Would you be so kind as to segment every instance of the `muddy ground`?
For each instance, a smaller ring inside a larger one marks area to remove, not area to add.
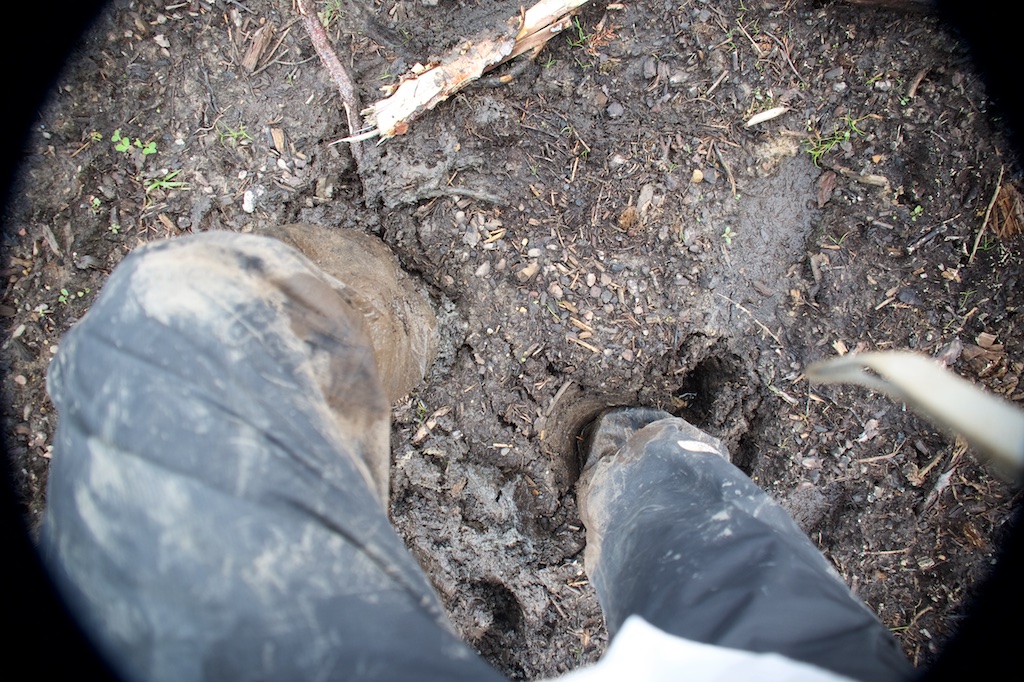
[[[973,583],[988,569],[1016,493],[949,436],[868,391],[808,385],[802,371],[812,360],[860,350],[906,348],[946,358],[955,371],[1017,401],[1021,400],[1021,241],[998,201],[982,238],[974,245],[997,187],[1011,196],[1019,175],[962,46],[932,18],[804,0],[595,2],[507,87],[470,87],[379,148],[379,161],[360,176],[345,145],[330,144],[347,134],[337,94],[289,2],[279,0],[115,2],[85,39],[35,126],[18,190],[4,217],[2,328],[4,432],[29,520],[40,518],[55,418],[45,393],[44,372],[63,332],[85,313],[107,275],[127,252],[145,242],[212,229],[251,231],[272,224],[303,222],[363,230],[381,236],[429,287],[443,319],[443,351],[425,385],[395,407],[392,518],[433,580],[463,635],[501,670],[517,680],[552,675],[598,659],[608,640],[582,566],[583,536],[574,501],[573,429],[598,405],[644,402],[686,417],[728,442],[737,464],[790,509],[852,587],[897,635],[911,660],[926,667],[957,626]],[[520,2],[334,0],[317,4],[330,18],[329,34],[367,102],[387,83],[478,30],[517,14]],[[260,31],[271,36],[251,69],[244,62]],[[749,128],[749,117],[780,105],[787,113]]]

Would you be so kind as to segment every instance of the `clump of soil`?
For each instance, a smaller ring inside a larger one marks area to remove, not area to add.
[[[360,176],[345,145],[330,144],[348,134],[338,97],[287,3],[190,0],[143,2],[116,1],[83,42],[38,120],[16,195],[4,218],[3,383],[4,434],[29,520],[40,518],[55,418],[43,386],[46,366],[63,332],[85,313],[110,270],[134,247],[149,241],[212,229],[246,231],[287,222],[352,227],[381,236],[432,292],[442,330],[441,354],[426,382],[395,407],[391,518],[439,591],[463,636],[515,680],[556,674],[599,659],[608,637],[582,565],[583,533],[575,507],[573,429],[602,404],[644,403],[682,415],[727,442],[738,465],[788,507],[853,588],[898,636],[912,661],[926,667],[956,627],[972,585],[988,568],[1015,493],[951,437],[867,390],[810,386],[802,372],[811,361],[847,352],[897,348],[944,356],[957,372],[1016,402],[1021,399],[1021,243],[1015,229],[981,230],[998,184],[1016,191],[1019,178],[961,46],[931,17],[804,1],[591,3],[574,25],[506,87],[469,89],[416,121],[407,133],[380,146],[377,166]],[[502,17],[516,16],[518,2],[319,2],[364,101],[373,101],[377,87]],[[251,69],[243,64],[260,32],[273,34]],[[787,112],[750,128],[744,122],[777,106]]]

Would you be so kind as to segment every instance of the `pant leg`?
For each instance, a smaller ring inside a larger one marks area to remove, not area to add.
[[[499,680],[498,674],[455,636],[427,579],[391,527],[386,512],[390,413],[374,367],[373,352],[347,287],[323,274],[299,253],[272,239],[226,233],[212,233],[143,247],[116,268],[92,309],[64,338],[50,371],[49,387],[59,418],[42,538],[42,553],[71,609],[114,667],[131,680],[265,679],[312,680]]]
[[[592,461],[581,478],[580,506],[587,533],[586,566],[613,635],[629,615],[636,614],[664,631],[693,641],[755,652],[776,652],[856,679],[876,681],[906,679],[914,673],[894,638],[869,609],[851,593],[834,569],[779,505],[727,460],[720,442],[684,421],[666,414],[640,414],[642,429],[631,431],[628,427],[638,419],[635,412],[628,410],[606,416],[598,429],[605,434],[623,433],[617,453]]]

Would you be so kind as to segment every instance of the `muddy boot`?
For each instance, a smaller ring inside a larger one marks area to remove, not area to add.
[[[349,229],[324,227],[306,224],[292,224],[259,230],[261,234],[279,239],[300,251],[325,273],[335,278],[352,292],[350,302],[362,315],[374,349],[377,369],[388,400],[393,403],[409,393],[424,377],[436,355],[437,347],[436,317],[428,299],[410,276],[402,270],[393,252],[379,238]]]
[[[729,461],[727,451],[719,441],[680,418],[649,408],[619,408],[602,413],[584,435],[589,455],[577,488],[578,507],[587,532],[585,569],[596,591],[610,634],[614,637],[628,617],[637,616],[665,632],[698,643],[757,653],[774,653],[860,680],[903,680],[913,673],[894,638],[874,614],[850,592],[834,569],[780,506]]]

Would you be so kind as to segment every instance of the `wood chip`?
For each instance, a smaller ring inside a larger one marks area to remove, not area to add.
[[[249,48],[242,61],[242,67],[250,73],[254,71],[262,55],[273,39],[275,30],[272,24],[266,24],[255,32],[252,37]]]
[[[164,213],[160,213],[157,217],[158,219],[167,229],[172,231],[177,230],[177,227],[171,219]]]
[[[281,154],[285,153],[285,138],[282,128],[272,127],[270,131],[272,138],[274,147],[277,152]]]
[[[587,349],[594,353],[601,353],[600,349],[575,337],[571,336],[567,336],[567,340],[575,343]]]

